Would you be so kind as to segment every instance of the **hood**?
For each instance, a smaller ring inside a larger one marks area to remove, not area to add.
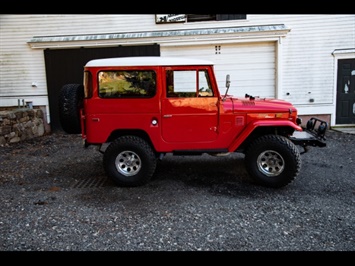
[[[237,113],[244,112],[249,113],[280,112],[291,112],[289,111],[295,112],[297,111],[295,107],[289,102],[284,100],[271,98],[263,98],[241,97],[227,96],[223,101],[223,105],[226,111],[239,112]]]

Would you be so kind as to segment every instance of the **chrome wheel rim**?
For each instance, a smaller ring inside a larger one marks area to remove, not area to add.
[[[267,150],[260,154],[257,159],[257,165],[259,170],[264,174],[271,177],[280,175],[283,171],[285,167],[285,163],[283,158],[278,152],[271,150]]]
[[[121,174],[125,176],[131,176],[135,175],[140,171],[141,167],[141,160],[139,156],[135,153],[131,151],[124,151],[120,153],[119,153],[117,157],[116,156],[115,164],[117,171]]]

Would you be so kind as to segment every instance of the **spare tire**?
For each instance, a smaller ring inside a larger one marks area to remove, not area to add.
[[[59,115],[60,121],[62,128],[66,133],[71,134],[77,134],[81,133],[81,127],[80,110],[83,106],[84,88],[82,84],[66,84],[61,88],[59,96]]]

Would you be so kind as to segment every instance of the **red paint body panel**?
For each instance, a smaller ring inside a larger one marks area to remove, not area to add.
[[[303,130],[296,125],[297,109],[291,104],[283,100],[264,99],[234,98],[228,95],[225,99],[219,93],[213,70],[213,65],[162,65],[156,66],[152,65],[132,66],[86,66],[85,71],[90,71],[92,79],[91,83],[92,97],[84,100],[84,108],[82,112],[82,136],[88,144],[101,144],[107,142],[109,137],[113,132],[122,130],[143,131],[147,134],[157,152],[172,152],[178,150],[202,150],[225,149],[232,151],[236,150],[251,133],[255,128],[275,126],[289,127],[299,131]],[[102,70],[114,71],[125,70],[153,70],[156,75],[156,94],[149,98],[100,98],[98,92],[98,73]],[[204,71],[208,73],[210,85],[213,91],[213,97],[195,97],[189,98],[167,97],[167,85],[166,76],[167,70],[187,70]],[[152,123],[153,120],[157,121],[156,125]]]

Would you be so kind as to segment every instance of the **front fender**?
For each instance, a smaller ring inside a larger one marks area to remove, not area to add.
[[[290,127],[294,129],[295,131],[299,131],[301,132],[303,131],[302,127],[301,127],[290,121],[286,120],[281,120],[272,119],[268,120],[259,120],[251,122],[235,139],[228,149],[231,152],[235,151],[247,138],[257,127]]]

